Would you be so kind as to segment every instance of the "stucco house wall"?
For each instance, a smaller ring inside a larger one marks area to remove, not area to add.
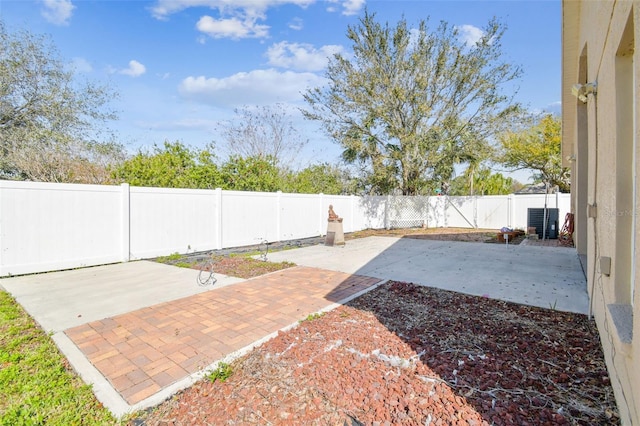
[[[575,216],[575,240],[578,253],[585,264],[592,311],[598,327],[607,364],[623,424],[640,426],[640,212],[638,200],[640,196],[640,151],[639,147],[640,111],[638,104],[640,93],[640,63],[636,43],[640,36],[640,1],[588,1],[562,0],[562,40],[563,46],[562,69],[563,162],[572,168],[572,210]]]

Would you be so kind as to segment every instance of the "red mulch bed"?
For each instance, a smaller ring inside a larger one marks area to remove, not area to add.
[[[240,425],[247,424],[270,425],[491,425],[603,425],[620,424],[594,321],[582,315],[525,306],[397,282],[390,282],[319,318],[303,321],[296,327],[279,335],[233,363],[233,373],[225,382],[204,380],[130,422],[139,425]]]
[[[295,265],[288,262],[269,262],[249,257],[239,256],[235,257],[221,256],[212,256],[212,265],[215,273],[246,279],[262,275],[279,270],[288,268]],[[206,261],[193,264],[192,268],[209,272]]]

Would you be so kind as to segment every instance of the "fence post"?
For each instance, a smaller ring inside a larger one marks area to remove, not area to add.
[[[473,197],[473,218],[474,228],[477,229],[478,229],[478,197],[479,196],[475,195]]]
[[[442,206],[442,219],[444,222],[442,226],[446,228],[450,227],[449,226],[449,216],[448,212],[449,210],[447,201],[449,196],[447,195],[443,195],[441,196],[442,202],[440,203]]]
[[[513,222],[515,215],[515,199],[514,194],[509,194],[508,197],[508,223],[507,227],[512,228]]]
[[[354,224],[355,223],[354,220],[355,211],[354,204],[355,197],[354,195],[350,195],[350,215],[351,227],[349,231],[349,232],[353,232],[356,230]]]
[[[214,219],[215,239],[216,237],[215,246],[218,251],[223,248],[222,245],[223,240],[222,235],[223,226],[222,225],[222,189],[217,187],[214,191],[215,202],[216,208],[214,214],[215,215]]]
[[[130,185],[127,183],[121,183],[121,251],[121,260],[127,263],[130,259],[131,248],[130,246],[131,242],[130,231]]]
[[[391,196],[387,195],[385,206],[384,225],[386,230],[390,230],[389,210],[391,207]]]
[[[430,226],[430,217],[429,219],[430,210],[431,196],[427,195],[424,196],[425,200],[424,217],[423,223],[423,227],[425,228],[429,228]]]
[[[282,191],[277,191],[276,194],[276,241],[282,241],[281,232],[281,201]]]
[[[318,215],[319,213],[318,219],[319,217],[318,227],[319,235],[321,238],[324,234],[323,233],[324,228],[323,226],[324,222],[323,221],[324,217],[323,208],[324,194],[319,192],[318,196],[319,202]]]

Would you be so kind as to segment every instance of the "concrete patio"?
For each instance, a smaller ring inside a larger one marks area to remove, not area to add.
[[[521,245],[490,244],[447,241],[421,240],[410,238],[369,237],[364,239],[348,241],[345,246],[330,247],[319,245],[293,250],[271,253],[268,258],[273,261],[289,261],[296,264],[391,280],[402,281],[470,294],[541,307],[586,314],[589,308],[585,277],[575,250],[570,248]]]
[[[292,261],[300,266],[248,280],[219,276],[215,287],[201,287],[196,284],[197,271],[143,261],[3,279],[0,282],[53,338],[72,365],[87,383],[91,383],[98,398],[117,416],[156,404],[191,384],[219,362],[239,356],[282,330],[292,326],[311,313],[333,308],[391,279],[547,308],[583,313],[588,313],[587,285],[574,249],[420,240],[407,238],[369,237],[350,241],[343,247],[314,246],[269,254],[269,261]]]

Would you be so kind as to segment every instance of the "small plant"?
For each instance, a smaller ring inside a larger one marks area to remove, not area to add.
[[[318,320],[316,319],[318,319],[325,315],[325,313],[324,312],[320,313],[317,312],[317,313],[310,314],[304,319],[299,322]]]
[[[217,381],[224,382],[233,374],[233,370],[230,364],[224,362],[220,362],[217,368],[208,375],[208,379],[213,383]]]
[[[180,262],[177,262],[173,265],[175,266],[183,268],[192,268],[194,265],[195,264],[191,262],[178,261]]]
[[[556,299],[553,304],[549,303],[550,309],[554,311],[556,310],[557,300],[558,299]]]

